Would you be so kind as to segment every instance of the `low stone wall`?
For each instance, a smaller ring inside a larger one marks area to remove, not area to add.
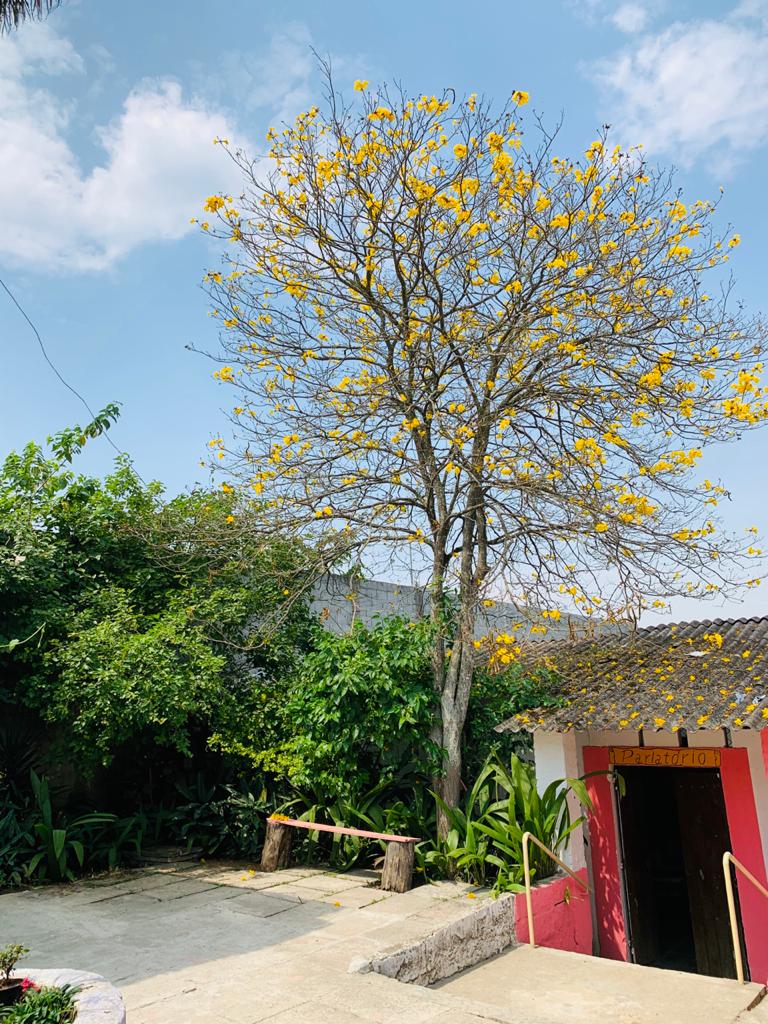
[[[29,969],[15,971],[17,976],[26,977],[42,986],[61,986],[68,984],[81,990],[76,998],[77,1012],[76,1024],[126,1024],[126,1014],[121,993],[103,977],[95,973],[66,969]]]
[[[508,949],[529,942],[525,893],[507,893],[494,900],[487,891],[478,894],[474,906],[453,899],[444,909],[452,915],[439,924],[431,917],[425,917],[419,930],[419,915],[408,919],[411,932],[408,941],[383,949],[373,957],[356,959],[349,966],[350,973],[374,972],[405,983],[428,986],[476,965]],[[536,942],[539,946],[586,954],[592,954],[592,919],[589,895],[568,876],[560,874],[533,887],[532,896]],[[586,881],[586,869],[576,873]],[[419,892],[415,890],[406,897]]]
[[[535,942],[540,946],[591,955],[593,951],[593,929],[589,894],[567,875],[559,874],[532,887],[532,900]],[[515,898],[515,933],[518,944],[528,943],[529,936],[525,893],[518,893]],[[576,874],[587,883],[586,869],[582,869]]]
[[[495,900],[484,897],[475,910],[466,910],[462,915],[408,944],[384,951],[373,959],[354,961],[350,968],[352,972],[375,972],[402,982],[428,986],[485,960],[516,944],[515,935],[516,904],[514,895],[506,894]]]

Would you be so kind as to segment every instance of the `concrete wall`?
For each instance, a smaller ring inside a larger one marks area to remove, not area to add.
[[[355,621],[361,621],[366,625],[371,625],[377,615],[399,614],[414,620],[429,614],[429,589],[385,581],[356,579],[340,574],[328,574],[316,584],[311,604],[312,611],[319,616],[329,630],[335,633],[346,633]],[[512,603],[500,602],[491,607],[482,609],[478,619],[477,636],[507,631],[515,623],[524,619],[524,614]],[[530,635],[526,628],[519,633],[529,640],[548,639],[569,635],[569,621],[576,629],[587,621],[579,617],[564,617],[558,622],[546,622],[548,633]],[[542,620],[535,616],[530,621],[542,625]]]

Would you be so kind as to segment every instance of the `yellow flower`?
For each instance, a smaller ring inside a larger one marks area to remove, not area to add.
[[[358,80],[360,79],[354,81],[354,90],[361,92],[366,90],[369,84],[368,80]]]
[[[216,212],[225,205],[225,201],[221,196],[211,195],[206,200],[204,204],[204,211],[214,213]]]
[[[454,155],[458,161],[459,160],[464,159],[467,155],[468,150],[466,144],[456,144],[454,147]]]
[[[529,101],[529,93],[521,90],[515,90],[512,95],[512,99],[518,106],[522,106],[526,105]]]
[[[600,522],[595,525],[595,531],[599,533],[605,533],[608,529],[608,525],[604,522]]]

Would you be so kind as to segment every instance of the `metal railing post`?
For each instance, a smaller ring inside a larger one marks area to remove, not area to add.
[[[529,943],[533,948],[536,945],[535,940],[533,915],[530,871],[528,842],[531,837],[531,833],[527,832],[523,835],[522,843],[525,890],[529,938],[528,939]]]
[[[767,899],[768,891],[748,869],[729,852],[725,852],[722,859],[730,924],[730,928],[737,976],[737,980],[741,983],[745,983],[743,961],[733,887],[732,865],[746,877]]]

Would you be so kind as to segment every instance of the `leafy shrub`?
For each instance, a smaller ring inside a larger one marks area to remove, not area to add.
[[[208,855],[254,858],[260,850],[269,808],[265,789],[255,795],[243,781],[239,787],[227,784],[219,785],[207,785],[202,774],[198,774],[194,785],[176,787],[184,801],[172,810],[168,816],[167,823],[172,836],[175,840],[186,845],[188,849],[198,848]]]
[[[32,828],[31,816],[26,809],[15,804],[7,798],[0,804],[0,888],[20,885],[25,876],[24,867],[34,854],[35,838]]]
[[[7,982],[18,961],[29,953],[29,949],[20,944],[9,944],[0,950],[0,972],[3,981]]]
[[[59,987],[40,987],[31,986],[26,989],[21,1001],[8,1007],[0,1007],[0,1020],[5,1024],[68,1024],[76,1019],[76,1007],[75,998],[80,989],[67,985]]]
[[[488,760],[494,758],[506,761],[514,753],[523,760],[532,761],[532,740],[528,733],[495,733],[495,726],[516,714],[533,708],[555,706],[562,701],[556,675],[545,668],[530,668],[514,662],[502,671],[491,671],[481,668],[475,671],[463,740],[463,763],[467,778],[476,778]]]
[[[554,780],[540,795],[537,790],[534,769],[512,754],[508,766],[494,760],[485,765],[460,807],[450,808],[437,796],[451,827],[447,836],[419,849],[419,864],[426,873],[457,874],[480,886],[493,879],[494,891],[520,891],[523,887],[522,837],[527,831],[560,856],[567,845],[571,834],[583,820],[582,816],[571,822],[567,797],[572,792],[584,808],[591,809],[591,802],[583,779]],[[530,845],[531,876],[539,881],[556,873],[557,865],[535,843]]]
[[[308,785],[324,794],[326,800],[352,799],[382,782],[393,782],[403,764],[411,764],[418,775],[430,776],[440,764],[440,751],[429,738],[435,711],[435,695],[429,670],[431,627],[426,621],[414,623],[395,615],[380,619],[370,628],[358,621],[349,634],[338,636],[318,629],[314,639],[314,649],[301,661],[293,677],[284,717],[285,730],[298,761],[290,780],[300,788]]]

